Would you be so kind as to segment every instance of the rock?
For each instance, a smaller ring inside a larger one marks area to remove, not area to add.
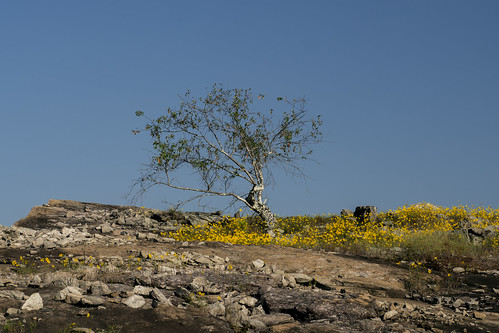
[[[208,294],[216,294],[220,292],[220,289],[214,284],[208,281],[205,277],[201,276],[199,277],[194,278],[190,285],[192,290],[196,292],[202,292]]]
[[[22,227],[27,226],[31,227],[35,226],[35,228],[46,227],[50,224],[49,220],[55,220],[65,218],[67,213],[66,209],[57,207],[52,207],[36,206],[31,209],[28,215],[24,218],[14,223],[14,226]]]
[[[25,294],[23,292],[15,290],[0,290],[0,298],[15,299],[19,300],[23,300],[25,298]]]
[[[421,202],[413,205],[414,208],[422,209],[432,211],[438,211],[439,209],[439,207],[430,203],[425,202]]]
[[[146,235],[146,239],[149,241],[157,241],[158,239],[158,235],[157,235],[153,233],[147,233]]]
[[[221,302],[217,302],[207,306],[207,309],[209,313],[213,316],[217,317],[224,316],[226,311],[225,308],[224,304]]]
[[[328,278],[322,277],[318,277],[314,279],[316,287],[325,290],[334,290],[337,285],[335,282]]]
[[[292,316],[286,313],[279,313],[275,314],[263,315],[252,316],[251,319],[260,321],[261,322],[266,326],[273,326],[287,323],[291,323],[295,321],[294,320]]]
[[[166,306],[173,307],[173,305],[170,300],[164,294],[161,290],[155,287],[151,292],[150,295],[153,300],[153,304],[152,302],[153,307]]]
[[[76,232],[76,230],[72,228],[64,227],[63,227],[61,231],[63,237],[67,237]]]
[[[465,271],[465,269],[461,267],[454,267],[453,269],[453,273],[459,274],[460,273],[464,273]]]
[[[18,314],[20,312],[19,309],[15,308],[8,308],[5,313],[8,316],[12,316]]]
[[[91,289],[92,282],[83,280],[78,280],[78,285],[79,287],[82,291],[82,293],[86,293],[87,291]]]
[[[370,303],[364,304],[341,296],[337,293],[327,292],[320,293],[308,290],[288,289],[273,288],[269,290],[260,289],[259,292],[262,296],[261,301],[266,309],[266,312],[275,313],[293,313],[294,317],[304,321],[319,320],[333,318],[350,322],[371,318],[376,316],[376,310]],[[339,303],[339,299],[344,300]]]
[[[48,249],[53,249],[57,247],[57,244],[56,246],[55,242],[47,240],[48,241],[44,241],[42,245],[43,245],[43,248]]]
[[[100,226],[100,231],[103,233],[110,233],[114,230],[113,229],[109,224],[110,223],[105,223]]]
[[[210,266],[208,265],[212,264],[212,260],[209,257],[201,255],[198,254],[193,260],[198,264],[203,264],[207,266]]]
[[[39,293],[35,293],[30,296],[22,306],[21,309],[23,311],[34,311],[39,310],[43,308],[43,301]]]
[[[152,287],[147,287],[139,285],[138,285],[134,287],[133,292],[137,295],[145,296],[149,296],[153,289]]]
[[[83,295],[80,300],[80,304],[84,306],[91,306],[96,307],[100,305],[104,304],[104,298],[100,296]]]
[[[368,222],[375,221],[377,217],[377,208],[374,206],[357,206],[355,210],[354,214],[353,214],[359,223],[364,223]]]
[[[283,287],[289,287],[293,288],[297,286],[297,284],[295,278],[290,274],[284,274],[282,277],[281,283]]]
[[[66,296],[69,294],[77,295],[78,296],[82,296],[83,292],[83,290],[78,287],[73,286],[69,286],[67,287],[66,287],[57,293],[56,294],[54,298],[56,300],[61,301],[66,300]]]
[[[206,286],[204,286],[203,291],[204,289],[204,293],[209,294],[217,294],[221,291],[219,287],[218,287],[214,284],[210,284]]]
[[[346,217],[353,216],[354,214],[354,212],[350,210],[346,209],[342,209],[340,213],[341,218],[342,217]]]
[[[222,265],[226,263],[225,259],[216,255],[215,255],[211,257],[210,256],[210,260],[214,262],[215,264]]]
[[[292,274],[288,274],[293,277],[296,283],[304,285],[311,285],[314,279],[307,275],[302,273],[290,273]]]
[[[474,311],[473,313],[473,317],[477,319],[485,319],[487,317],[486,313],[477,311]]]
[[[175,287],[174,295],[188,302],[192,301],[192,294],[186,289],[180,286],[176,288]]]
[[[260,320],[251,317],[248,319],[248,323],[250,327],[258,331],[263,331],[267,329],[267,325]]]
[[[41,277],[37,274],[31,279],[28,285],[29,287],[36,288],[40,288],[42,283],[42,281]]]
[[[412,304],[408,303],[404,303],[404,304],[403,308],[410,312],[414,311],[415,309],[415,308]]]
[[[164,265],[158,265],[157,268],[157,272],[160,273],[165,273],[169,275],[176,275],[177,273],[177,269]]]
[[[397,318],[399,315],[399,314],[397,310],[389,310],[391,311],[387,311],[383,316],[383,320],[389,320]]]
[[[132,296],[131,296],[122,301],[122,303],[130,307],[135,309],[140,308],[145,305],[145,298],[139,295],[134,295]]]
[[[194,278],[190,285],[192,289],[196,292],[203,292],[205,287],[209,285],[210,283],[205,277],[202,276]]]
[[[240,327],[244,326],[247,322],[249,318],[249,313],[247,309],[243,306],[237,303],[233,303],[228,305],[227,305],[225,309],[225,319],[234,327]]]
[[[253,266],[257,269],[260,269],[264,267],[265,266],[265,262],[263,260],[259,259],[258,259],[254,261],[252,261]]]
[[[136,237],[138,238],[136,239],[143,240],[147,238],[147,234],[145,233],[138,232]]]
[[[208,213],[202,212],[188,212],[184,213],[180,213],[184,215],[184,219],[194,226],[202,226],[211,223],[215,223],[221,221],[223,217],[222,216],[221,212]]]
[[[254,316],[258,315],[262,315],[266,314],[264,309],[262,305],[259,305],[251,309],[251,315]]]
[[[84,333],[95,333],[92,329],[88,328],[79,327],[75,327],[71,329],[71,333],[75,333],[79,332]]]
[[[107,296],[111,294],[112,292],[108,285],[103,282],[99,281],[97,281],[92,283],[90,289],[90,293],[95,296]]]
[[[458,298],[452,303],[452,307],[455,308],[455,309],[465,305],[467,303],[462,299]]]
[[[65,247],[69,245],[70,243],[71,245],[71,240],[67,239],[61,239],[63,240],[58,240],[56,243],[57,247]]]
[[[75,305],[79,303],[83,296],[81,294],[77,294],[67,293],[65,296],[65,301],[66,303]]]
[[[241,304],[250,307],[255,307],[258,302],[258,299],[255,298],[250,296],[246,296],[239,300],[239,304]]]

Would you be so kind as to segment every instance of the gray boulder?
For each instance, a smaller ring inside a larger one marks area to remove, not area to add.
[[[144,297],[143,297],[139,295],[135,295],[131,296],[122,301],[123,304],[127,305],[127,306],[135,309],[140,308],[145,305],[146,302],[145,301]]]
[[[353,299],[349,299],[348,296],[333,292],[318,293],[313,291],[304,291],[296,289],[290,289],[272,288],[263,292],[261,289],[263,307],[270,313],[292,313],[295,320],[306,321],[329,319],[334,319],[353,323],[356,321],[376,317],[376,312],[373,306],[369,304],[364,305],[360,305]]]
[[[39,293],[35,293],[30,296],[22,306],[21,309],[23,311],[34,311],[39,310],[43,308],[43,301]]]
[[[150,296],[153,300],[152,306],[156,308],[156,307],[163,306],[167,306],[172,307],[173,305],[171,302],[164,294],[161,290],[155,287],[156,288],[153,288],[150,294]]]
[[[104,300],[105,301],[103,297],[99,296],[83,295],[79,303],[84,306],[88,306],[95,307],[104,304]]]
[[[90,293],[95,296],[106,296],[111,294],[112,292],[110,288],[105,283],[100,281],[95,281],[97,282],[93,282],[90,288]]]

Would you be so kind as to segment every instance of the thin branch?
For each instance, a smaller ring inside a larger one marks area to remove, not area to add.
[[[228,192],[220,192],[216,191],[199,189],[187,187],[177,186],[170,183],[168,179],[167,182],[164,182],[160,181],[150,178],[143,178],[144,182],[145,181],[153,182],[155,184],[162,185],[181,190],[211,194],[221,196],[231,196],[243,202],[249,206],[250,206],[248,202],[245,199],[238,195],[234,193]]]

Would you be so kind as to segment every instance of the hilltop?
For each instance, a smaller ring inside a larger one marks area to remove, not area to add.
[[[66,200],[50,200],[47,204],[33,208],[29,214],[9,228],[0,227],[0,325],[4,331],[33,332],[331,332],[488,332],[499,331],[499,270],[456,270],[463,284],[453,292],[418,295],[408,288],[412,273],[408,267],[382,259],[360,257],[332,251],[293,248],[274,245],[238,245],[224,242],[175,240],[172,234],[184,227],[223,223],[224,217],[219,213],[184,212],[149,210],[139,207],[107,205]]]

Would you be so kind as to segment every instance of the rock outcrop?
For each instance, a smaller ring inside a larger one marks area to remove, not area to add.
[[[18,221],[13,225],[16,227],[28,227],[32,229],[60,229],[69,224],[75,226],[84,226],[92,228],[106,223],[112,226],[125,225],[129,227],[147,228],[150,230],[155,228],[168,230],[168,228],[172,229],[176,229],[178,225],[188,224],[195,225],[202,225],[220,221],[222,217],[220,212],[211,213],[199,212],[181,212],[172,210],[168,211],[152,210],[131,206],[108,205],[96,203],[90,203],[68,200],[57,200],[51,199],[48,203],[41,206],[36,206],[32,208],[28,216]]]
[[[239,246],[214,242],[178,242],[165,236],[167,232],[186,224],[215,223],[222,218],[219,214],[154,211],[136,207],[105,205],[53,199],[47,205],[33,208],[29,215],[11,227],[0,229],[0,282],[0,327],[10,321],[36,325],[36,332],[55,332],[69,327],[72,331],[91,332],[111,326],[120,326],[123,332],[392,332],[497,331],[499,319],[499,285],[487,285],[476,291],[471,290],[466,297],[439,295],[429,298],[406,293],[403,282],[408,272],[398,267],[330,253],[278,247]],[[498,281],[499,272],[483,272],[492,281]]]
[[[53,249],[59,247],[75,246],[106,242],[116,245],[126,244],[131,238],[135,239],[153,241],[171,241],[158,235],[177,230],[184,225],[194,225],[198,226],[222,221],[221,213],[187,212],[151,210],[132,206],[126,206],[108,205],[67,200],[49,200],[48,204],[34,207],[26,217],[18,221],[10,228],[3,227],[0,231],[0,246],[7,246],[13,248],[38,248]]]

